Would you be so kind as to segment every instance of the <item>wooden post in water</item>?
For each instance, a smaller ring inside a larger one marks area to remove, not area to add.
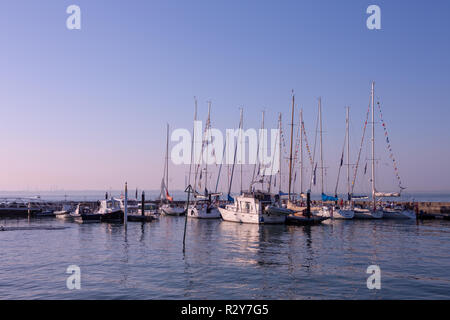
[[[311,202],[310,196],[311,192],[309,189],[307,192],[307,210],[306,208],[307,217],[310,218],[311,216],[311,206],[310,202]]]
[[[193,192],[193,189],[191,185],[188,185],[188,186],[185,191],[186,192],[188,193],[186,205],[185,222],[184,228],[183,243],[183,254],[185,251],[185,240],[186,236],[187,222],[189,210],[190,196],[192,190]]]
[[[141,206],[141,215],[144,216],[145,216],[145,192],[143,191],[142,190]]]
[[[124,208],[124,225],[126,228],[127,224],[128,208],[128,194],[127,181],[125,184],[125,191]]]

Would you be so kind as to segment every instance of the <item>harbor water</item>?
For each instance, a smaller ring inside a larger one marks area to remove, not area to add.
[[[188,219],[185,254],[182,249],[185,217],[161,217],[156,221],[146,224],[129,222],[126,231],[123,225],[102,223],[78,224],[47,218],[29,220],[1,220],[0,225],[17,229],[0,232],[0,299],[450,299],[450,222],[441,220],[417,222],[412,220],[398,221],[381,220],[373,221],[336,221],[322,225],[309,227],[278,225],[255,225],[231,223],[218,220],[211,221]],[[381,268],[381,289],[368,290],[366,270],[372,264]],[[81,273],[81,289],[69,290],[66,283],[68,277],[67,268],[71,265],[79,266]]]

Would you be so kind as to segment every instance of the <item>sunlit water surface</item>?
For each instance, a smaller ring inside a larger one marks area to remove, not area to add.
[[[309,227],[285,226],[262,226],[231,223],[220,221],[188,220],[185,255],[182,250],[184,217],[161,217],[159,221],[145,224],[129,222],[126,233],[123,225],[105,224],[77,224],[50,219],[32,220],[1,220],[0,225],[12,227],[24,226],[67,226],[62,230],[21,230],[0,232],[0,299],[422,299],[450,299],[450,221],[430,221],[417,223],[413,221],[335,221],[331,224]],[[381,290],[369,290],[366,285],[367,277],[366,270],[369,265],[378,265],[381,269]],[[81,290],[69,290],[66,285],[68,265],[78,265],[81,270]]]

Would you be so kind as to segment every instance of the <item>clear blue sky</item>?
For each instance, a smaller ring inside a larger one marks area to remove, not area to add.
[[[97,189],[120,188],[125,180],[141,188],[158,188],[162,173],[165,139],[165,124],[169,122],[172,128],[190,128],[193,115],[193,96],[199,97],[201,117],[206,117],[206,100],[213,100],[212,125],[221,129],[236,127],[239,115],[239,106],[245,106],[245,127],[259,127],[260,110],[266,109],[267,123],[275,128],[277,112],[289,115],[291,89],[295,89],[298,105],[303,107],[307,129],[312,141],[317,97],[323,98],[325,159],[328,167],[327,190],[333,189],[336,165],[339,161],[345,125],[344,105],[351,106],[352,155],[356,154],[363,120],[369,99],[371,81],[376,80],[376,95],[380,97],[403,182],[410,190],[429,190],[450,191],[450,100],[450,1],[138,1],[66,0],[42,1],[4,0],[0,8],[0,110],[1,124],[0,190],[47,189]],[[80,5],[82,15],[82,30],[69,31],[66,27],[66,7],[72,4]],[[380,5],[382,15],[382,30],[372,31],[366,28],[366,8],[371,4]],[[172,168],[171,184],[176,188],[184,188],[184,168]],[[380,183],[392,188],[392,170],[380,162]],[[379,139],[379,158],[386,157],[383,140]]]

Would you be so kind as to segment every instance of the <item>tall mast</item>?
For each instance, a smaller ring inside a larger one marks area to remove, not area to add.
[[[169,141],[169,124],[167,124],[167,131],[166,148],[166,189],[169,190],[169,183],[168,185],[169,177],[168,179],[169,172],[168,165],[168,161],[169,155],[168,157]]]
[[[324,184],[323,175],[324,171],[323,158],[323,152],[322,133],[322,120],[321,103],[321,99],[319,96],[319,107],[318,105],[319,111],[320,130],[320,152],[321,170],[321,189],[322,195],[324,192]]]
[[[264,128],[264,111],[262,111],[261,130],[259,135],[258,136],[257,149],[256,160],[253,168],[252,179],[251,179],[249,191],[251,192],[252,190],[252,185],[256,183],[255,179],[256,169],[258,166],[258,174],[260,170],[259,154],[260,152],[260,147],[263,145],[261,139],[262,141],[263,137],[262,131]]]
[[[374,212],[376,207],[375,186],[375,131],[374,120],[375,122],[374,115],[374,89],[375,83],[373,80],[372,84],[371,93],[372,114],[372,180],[372,191],[373,207]]]
[[[350,197],[350,150],[349,131],[349,107],[347,107],[346,110],[346,126],[347,146],[347,188],[348,198],[349,202],[351,200]]]
[[[303,132],[302,128],[303,124],[303,111],[301,108],[300,113],[300,196],[303,192]]]
[[[282,175],[281,173],[282,161],[281,163],[282,157],[282,144],[281,140],[282,126],[282,116],[280,112],[279,114],[279,193],[281,196],[281,184],[282,178],[281,180]]]
[[[291,120],[291,124],[290,147],[289,166],[289,180],[288,195],[288,199],[291,200],[291,190],[292,170],[292,161],[293,141],[293,137],[294,117],[294,112],[295,96],[292,89],[292,105]]]
[[[244,140],[243,133],[243,108],[241,108],[240,120],[241,124],[240,137],[241,149],[241,153],[240,176],[240,193],[242,193],[243,189],[243,162],[246,160],[242,157],[244,156],[243,149],[243,138]]]
[[[264,141],[265,141],[264,128],[265,115],[265,111],[262,111],[262,130],[261,134],[262,138],[262,144],[263,148],[265,146]],[[258,160],[258,171],[261,172],[261,168],[259,158],[261,158],[261,156],[259,153],[258,157],[257,162]],[[263,191],[264,187],[264,176],[262,176],[261,188]],[[265,154],[263,149],[263,155]],[[259,147],[258,150],[259,152]]]
[[[208,156],[209,147],[209,143],[210,125],[210,117],[211,105],[211,101],[208,101],[208,116],[206,126],[206,155]],[[205,164],[205,188],[207,191],[207,182],[208,182],[207,178],[208,174],[207,170],[208,166],[208,159],[206,159]]]
[[[190,185],[191,181],[191,175],[192,167],[194,156],[194,152],[195,128],[195,122],[197,119],[197,99],[198,98],[194,97],[195,102],[194,119],[193,129],[192,133],[191,148],[191,157],[189,169],[188,185]],[[194,186],[195,188],[195,185]]]

